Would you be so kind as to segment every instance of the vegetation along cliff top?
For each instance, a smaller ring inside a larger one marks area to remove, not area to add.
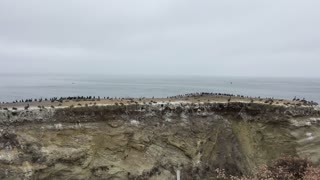
[[[0,105],[0,110],[23,110],[47,108],[56,108],[77,107],[98,106],[117,105],[115,106],[132,105],[136,104],[139,105],[151,105],[173,103],[171,104],[180,103],[229,103],[233,102],[265,104],[281,106],[289,107],[293,106],[312,107],[318,106],[318,103],[312,101],[308,101],[304,99],[294,98],[292,100],[284,99],[280,99],[260,97],[251,97],[247,96],[230,94],[222,93],[212,93],[202,92],[200,93],[193,93],[162,98],[160,97],[154,97],[150,98],[142,97],[138,98],[120,97],[111,97],[89,96],[55,97],[47,99],[48,98],[42,99],[35,99],[17,100],[13,102],[2,102]]]

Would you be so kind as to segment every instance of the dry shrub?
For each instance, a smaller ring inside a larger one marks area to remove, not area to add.
[[[281,158],[277,160],[269,166],[266,165],[259,168],[258,172],[251,176],[232,176],[226,175],[223,170],[217,170],[217,175],[212,179],[231,180],[320,180],[320,167],[311,165],[310,161],[304,158],[290,157],[284,157],[286,158]]]
[[[284,179],[299,179],[316,180],[320,179],[320,167],[318,166],[312,166],[310,161],[309,160],[305,158],[291,157],[285,157],[277,160],[269,166],[265,166],[261,167],[254,177],[253,179],[273,179],[277,180]]]
[[[310,163],[307,159],[303,158],[291,157],[286,157],[276,160],[273,166],[269,167],[272,173],[283,179],[288,177],[289,178],[301,179],[304,176],[307,169],[310,165]]]
[[[308,167],[303,178],[307,180],[319,180],[320,178],[320,167],[310,167],[312,166]]]

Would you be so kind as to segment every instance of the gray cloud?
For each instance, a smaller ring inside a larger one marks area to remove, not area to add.
[[[85,72],[89,73],[154,74],[185,75],[185,74],[243,76],[297,76],[320,77],[318,67],[320,67],[320,13],[318,9],[320,2],[316,0],[284,0],[280,1],[272,0],[263,2],[251,0],[237,1],[233,0],[217,1],[205,0],[201,1],[187,0],[111,0],[107,1],[65,0],[46,1],[38,0],[1,0],[0,5],[0,65],[3,72],[35,72],[72,73]]]

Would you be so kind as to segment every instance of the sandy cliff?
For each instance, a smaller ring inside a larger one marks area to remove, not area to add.
[[[227,173],[238,175],[252,173],[256,167],[284,155],[295,155],[309,158],[318,164],[320,158],[320,111],[312,107],[288,107],[265,104],[234,102],[230,103],[182,103],[172,103],[148,105],[101,106],[53,109],[8,111],[0,110],[0,179],[174,179],[176,170],[180,169],[183,177],[189,177],[201,179],[210,178],[210,172],[218,168],[226,169]]]

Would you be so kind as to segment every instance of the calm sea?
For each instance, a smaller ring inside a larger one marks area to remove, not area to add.
[[[64,75],[42,74],[0,74],[0,101],[10,101],[31,98],[42,98],[74,96],[78,96],[125,97],[163,97],[194,92],[217,92],[238,94],[252,96],[283,98],[291,99],[296,96],[300,98],[304,98],[318,102],[320,102],[320,79],[294,78],[256,78],[222,77],[208,77],[192,76],[188,77],[179,76],[175,77],[163,76],[125,76],[103,75]]]

